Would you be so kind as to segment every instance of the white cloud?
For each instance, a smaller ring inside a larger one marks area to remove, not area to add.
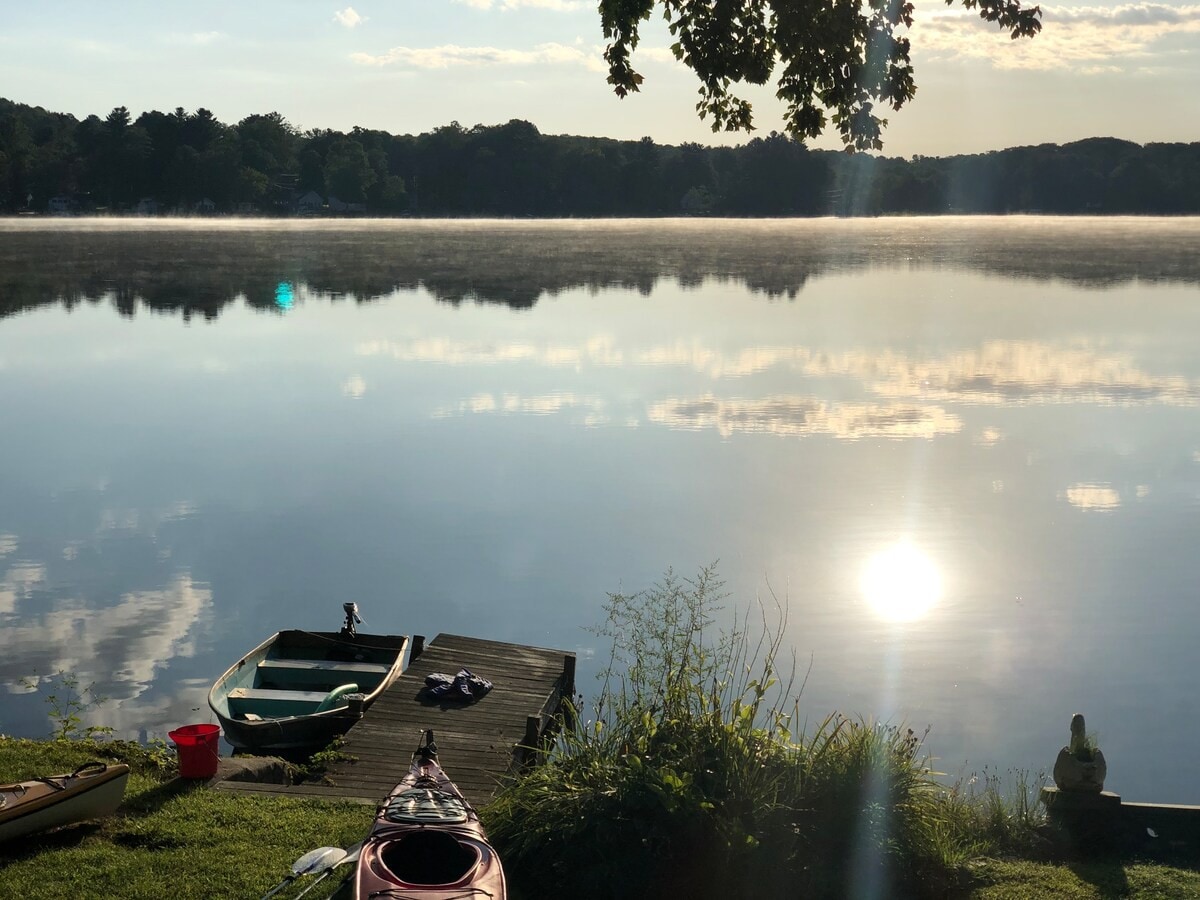
[[[98,609],[76,602],[61,604],[52,609],[36,611],[33,617],[0,629],[0,683],[7,681],[11,692],[21,679],[33,676],[45,678],[61,671],[75,674],[85,683],[96,680],[98,692],[119,702],[143,694],[159,670],[177,656],[191,656],[194,650],[189,638],[198,621],[211,610],[211,588],[193,580],[183,571],[162,589],[124,593],[115,605]],[[0,588],[0,598],[7,592],[21,598],[46,577],[42,566],[28,566],[19,571],[10,570]]]
[[[351,29],[356,27],[367,20],[356,12],[353,7],[348,7],[343,10],[335,12],[333,20],[345,27]]]
[[[623,362],[623,355],[611,336],[600,334],[577,344],[538,344],[520,341],[504,343],[455,341],[445,338],[424,338],[406,342],[376,340],[362,343],[355,349],[359,356],[383,356],[406,362],[435,363],[449,365],[491,365],[527,362],[553,368],[566,367],[581,370],[585,365],[606,366],[620,366]]]
[[[1107,512],[1118,508],[1122,502],[1119,493],[1108,484],[1079,483],[1069,487],[1058,495],[1073,506],[1082,510]]]
[[[361,376],[356,374],[347,379],[342,385],[342,393],[346,396],[356,399],[360,399],[365,395],[367,388],[366,382]]]
[[[569,409],[582,408],[592,417],[599,415],[601,403],[594,398],[581,397],[569,392],[557,392],[539,396],[525,396],[509,393],[499,395],[480,393],[460,402],[456,406],[437,409],[433,415],[435,419],[468,414],[519,414],[543,416],[561,413]]]
[[[736,433],[765,433],[790,436],[827,435],[853,440],[869,437],[900,438],[931,438],[941,434],[954,434],[962,429],[962,420],[940,407],[904,404],[883,405],[867,403],[848,403],[828,404],[819,398],[808,396],[773,396],[760,399],[720,398],[708,394],[690,399],[670,399],[654,405],[648,411],[649,420],[675,429],[688,430],[716,429],[724,438]]]
[[[223,38],[224,34],[217,31],[209,31],[207,32],[201,32],[188,35],[189,42],[200,45],[207,45]]]
[[[450,45],[426,48],[395,47],[382,54],[353,53],[350,58],[356,63],[372,66],[396,66],[421,69],[444,69],[454,67],[559,65],[581,65],[593,71],[606,71],[599,53],[587,53],[577,48],[557,43],[540,44],[532,50],[520,50],[489,47],[465,47]]]
[[[1043,30],[1034,38],[1014,41],[992,24],[984,22],[974,13],[963,10],[931,14],[915,23],[912,36],[915,51],[925,58],[959,61],[984,60],[999,69],[1057,70],[1096,75],[1126,70],[1122,63],[1138,61],[1163,53],[1157,45],[1163,38],[1200,34],[1200,5],[1169,6],[1162,4],[1144,3],[1107,7],[1043,7]]]
[[[636,52],[638,60],[644,60],[648,59],[659,63],[676,64],[683,65],[675,56],[673,52],[667,47],[639,47]]]
[[[995,445],[1004,439],[1004,434],[1001,430],[990,426],[985,428],[975,436],[975,443],[981,446],[990,447]]]

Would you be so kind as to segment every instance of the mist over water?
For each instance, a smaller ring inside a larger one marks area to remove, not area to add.
[[[269,633],[283,627],[336,628],[344,600],[358,601],[371,631],[463,633],[579,651],[581,690],[588,696],[607,651],[590,632],[607,591],[646,588],[669,566],[684,575],[717,558],[735,609],[771,592],[788,603],[788,642],[810,674],[801,706],[815,723],[833,709],[933,728],[927,746],[943,771],[1050,767],[1074,712],[1085,712],[1109,760],[1109,787],[1129,799],[1198,803],[1186,753],[1198,735],[1189,642],[1200,622],[1194,594],[1200,489],[1200,220],[996,219],[304,222],[0,221],[0,650],[0,732],[45,735],[45,706],[28,681],[68,670],[109,699],[93,719],[142,738],[209,717],[204,694],[219,672]],[[1147,741],[1168,754],[1167,765],[1144,766]]]

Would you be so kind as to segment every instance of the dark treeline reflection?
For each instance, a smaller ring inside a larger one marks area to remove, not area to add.
[[[629,220],[616,222],[442,222],[401,220],[277,225],[262,223],[184,223],[81,220],[0,225],[0,316],[45,305],[108,301],[129,316],[139,307],[215,319],[226,305],[241,300],[259,310],[281,311],[296,284],[318,295],[364,302],[420,286],[442,303],[494,303],[530,309],[541,297],[574,288],[628,287],[647,295],[661,278],[689,286],[713,277],[733,281],[764,297],[795,299],[809,277],[823,273],[872,267],[948,266],[1034,279],[1056,278],[1097,287],[1134,280],[1200,283],[1200,221],[1007,218],[1003,219],[905,219],[862,221]]]

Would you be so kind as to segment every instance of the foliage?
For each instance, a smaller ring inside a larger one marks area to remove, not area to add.
[[[118,760],[132,765],[125,803],[115,816],[0,845],[0,897],[61,898],[65,893],[80,900],[137,899],[182,893],[197,900],[260,896],[286,875],[293,861],[319,845],[347,846],[361,839],[370,826],[371,808],[339,803],[235,796],[169,780],[170,772],[160,771],[143,748],[120,742],[41,742],[0,737],[0,783],[71,770],[92,759]],[[1097,900],[1120,895],[1131,899],[1200,896],[1200,872],[1145,862],[1128,863],[1105,858],[1065,864],[1012,859],[984,859],[971,864],[973,900],[1040,900],[1046,896]],[[567,883],[527,896],[572,896]],[[747,896],[746,884],[757,886],[761,871],[728,896]],[[524,869],[506,857],[510,875],[519,877],[525,883]],[[580,849],[569,842],[555,852],[579,856]],[[510,877],[511,896],[521,888],[517,877]],[[308,896],[319,899],[330,895],[318,889]]]
[[[883,888],[912,896],[962,880],[965,841],[947,814],[922,751],[922,738],[907,728],[831,715],[809,736],[792,734],[799,694],[793,665],[782,667],[779,655],[786,612],[778,605],[773,626],[764,606],[753,630],[743,616],[728,633],[716,629],[714,616],[725,596],[711,566],[689,581],[669,574],[650,591],[609,596],[606,622],[597,630],[612,641],[611,661],[591,719],[570,715],[546,762],[504,789],[487,812],[487,826],[516,882],[533,897],[555,893],[586,898],[665,895],[712,897],[738,896],[750,880],[758,897],[831,896]]]
[[[808,150],[801,141],[780,133],[752,139],[742,147],[662,146],[651,141],[543,135],[528,121],[465,128],[456,122],[416,136],[356,128],[347,133],[326,130],[296,131],[277,113],[248,117],[232,127],[220,123],[208,110],[143,113],[126,125],[130,112],[120,107],[105,120],[90,115],[85,121],[0,99],[0,210],[46,212],[52,197],[80,214],[131,211],[140,198],[155,198],[162,212],[241,211],[292,215],[296,196],[309,190],[364,204],[372,215],[487,216],[753,216],[874,215],[890,213],[1200,213],[1200,144],[1146,144],[1103,138],[940,159],[921,157],[906,160]]]
[[[974,773],[941,790],[938,797],[942,820],[949,831],[960,837],[960,844],[973,854],[999,854],[1029,858],[1043,858],[1052,850],[1048,835],[1045,812],[1039,800],[1041,790],[1047,783],[1047,775],[1043,772],[1034,774],[1022,769],[1010,769],[1003,775],[985,768],[982,772]]]
[[[296,783],[312,782],[329,783],[328,770],[334,764],[340,762],[354,762],[358,759],[344,750],[344,737],[338,736],[327,747],[314,753],[309,757],[293,767],[293,775]]]
[[[101,707],[109,699],[95,693],[95,682],[82,687],[77,675],[59,670],[55,675],[44,678],[33,677],[20,679],[20,684],[32,691],[38,691],[43,686],[48,686],[49,690],[44,699],[49,708],[48,716],[54,725],[52,736],[55,740],[65,741],[83,739],[93,739],[99,736],[112,734],[113,730],[110,726],[92,725],[82,726],[83,715],[89,710]]]
[[[644,78],[632,68],[631,56],[639,41],[639,27],[659,5],[675,40],[670,49],[701,80],[697,110],[702,119],[711,115],[713,131],[752,129],[752,104],[731,94],[731,84],[767,84],[778,67],[777,96],[786,103],[786,130],[797,138],[817,137],[825,130],[827,109],[847,149],[882,149],[881,130],[888,122],[875,114],[876,104],[898,110],[916,94],[909,40],[896,32],[912,26],[914,7],[908,0],[855,0],[851,2],[797,2],[793,0],[600,0],[599,7],[609,69],[608,81],[620,98],[639,90]],[[1015,38],[1035,35],[1041,29],[1041,7],[1022,8],[1019,0],[961,0],[962,4]]]

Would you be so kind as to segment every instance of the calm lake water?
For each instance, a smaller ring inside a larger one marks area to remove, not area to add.
[[[90,718],[142,739],[208,717],[206,687],[245,650],[279,627],[337,628],[343,601],[357,600],[371,632],[461,633],[578,651],[580,689],[589,698],[608,647],[585,628],[600,623],[605,592],[650,587],[668,567],[685,576],[716,559],[736,609],[772,593],[788,602],[787,643],[810,673],[801,704],[814,723],[833,710],[932,728],[926,745],[945,772],[1051,768],[1073,712],[1084,711],[1109,760],[1108,787],[1133,800],[1200,803],[1196,664],[1200,619],[1200,219],[940,219],[790,221],[173,223],[156,221],[0,220],[0,732],[38,737],[50,731],[46,703],[30,682],[66,670],[111,699]]]

